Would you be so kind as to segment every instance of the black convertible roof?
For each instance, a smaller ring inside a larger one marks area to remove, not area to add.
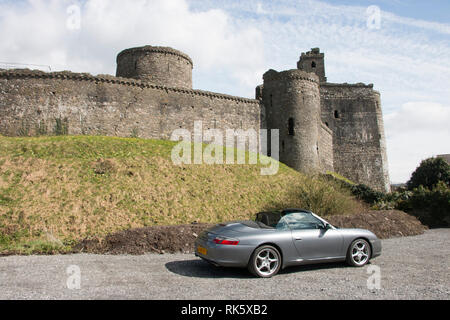
[[[312,213],[311,211],[303,209],[291,208],[292,209],[288,209],[282,210],[282,213],[283,215],[296,212],[299,212]]]

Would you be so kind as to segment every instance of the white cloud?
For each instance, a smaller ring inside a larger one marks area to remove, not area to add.
[[[262,35],[257,28],[236,23],[225,11],[217,9],[193,12],[185,0],[138,0],[132,1],[110,0],[87,0],[81,6],[81,29],[75,30],[66,27],[69,16],[67,9],[74,1],[62,1],[28,0],[24,6],[13,3],[0,4],[0,35],[2,42],[0,46],[0,61],[28,63],[50,65],[53,70],[68,70],[94,73],[115,73],[115,56],[123,49],[134,46],[151,45],[170,46],[189,54],[194,61],[194,84],[197,88],[208,83],[208,74],[223,73],[238,87],[243,85],[247,88],[253,78],[249,79],[247,74],[252,74],[261,69],[263,58]],[[213,90],[221,85],[208,84],[207,89]],[[243,95],[243,90],[236,90]]]
[[[438,103],[426,102],[410,102],[393,112],[385,115],[385,126],[387,134],[387,144],[391,175],[391,181],[396,182],[405,182],[409,179],[411,174],[420,163],[424,159],[441,154],[445,154],[450,153],[450,106],[444,106]]]

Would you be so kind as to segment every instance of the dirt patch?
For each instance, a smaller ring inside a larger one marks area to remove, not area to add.
[[[76,246],[75,251],[78,252],[120,254],[129,254],[138,255],[146,253],[174,253],[178,252],[191,253],[194,251],[194,242],[198,235],[204,230],[211,227],[211,224],[193,224],[189,225],[167,226],[156,226],[122,231],[109,235],[104,239],[94,239],[84,240]],[[387,211],[371,211],[359,214],[355,214],[350,216],[337,216],[331,217],[327,220],[338,227],[347,228],[359,228],[368,229],[374,232],[378,237],[383,239],[404,236],[409,236],[422,234],[427,228],[420,223],[416,218],[401,211],[391,210]]]
[[[107,236],[104,240],[100,239],[90,239],[84,240],[74,248],[77,252],[122,254],[132,254],[137,255],[151,252],[152,253],[161,253],[159,254],[180,252],[187,253],[193,252],[195,240],[202,231],[214,226],[210,224],[193,224],[189,225],[163,226],[157,226],[120,231]]]
[[[109,173],[113,173],[116,171],[116,167],[113,160],[109,159],[98,159],[92,166],[95,173],[101,175],[103,175]]]
[[[334,216],[329,218],[328,221],[335,226],[343,228],[357,228],[368,229],[375,233],[378,237],[382,239],[423,234],[427,227],[421,224],[418,219],[402,211],[394,210],[383,210],[381,211],[369,211],[364,213],[349,215],[351,216]]]

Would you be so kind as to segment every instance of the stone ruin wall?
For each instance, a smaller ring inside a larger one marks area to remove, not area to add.
[[[133,136],[156,139],[169,139],[175,129],[184,128],[193,132],[194,121],[203,120],[203,129],[255,129],[259,134],[260,120],[260,105],[258,100],[241,98],[204,91],[160,86],[137,80],[108,76],[93,76],[86,74],[64,72],[46,73],[38,71],[20,70],[0,70],[0,134],[7,136],[35,135],[41,133],[53,134],[57,119],[66,124],[70,135],[102,135],[128,137]]]
[[[389,191],[390,187],[383,122],[380,101],[380,96],[378,92],[373,90],[373,85],[355,84],[343,84],[321,83],[321,112],[322,121],[333,131],[333,146],[334,170],[340,174],[355,182],[365,184],[381,191]]]

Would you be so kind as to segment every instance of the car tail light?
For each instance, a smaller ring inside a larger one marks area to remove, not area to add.
[[[228,238],[220,237],[216,237],[213,241],[214,243],[224,245],[237,245],[239,242],[239,240]]]

